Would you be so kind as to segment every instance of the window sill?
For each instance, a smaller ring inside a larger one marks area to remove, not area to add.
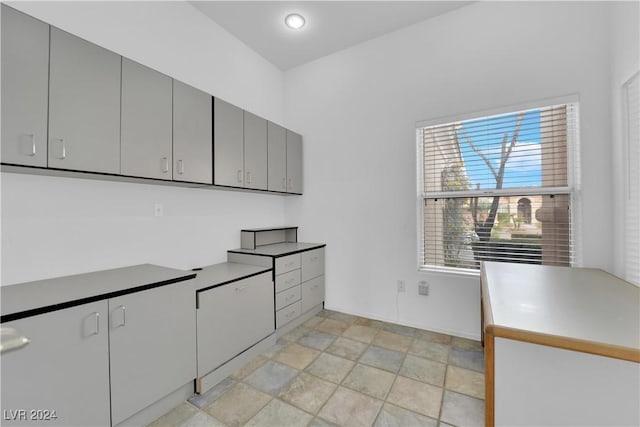
[[[471,278],[477,277],[478,279],[480,276],[480,270],[473,270],[465,271],[460,269],[441,267],[423,266],[419,266],[419,272],[444,276],[457,276]]]

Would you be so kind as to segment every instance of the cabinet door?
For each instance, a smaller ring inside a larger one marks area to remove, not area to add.
[[[301,312],[303,313],[324,301],[325,292],[324,275],[322,275],[301,284],[301,291],[302,303]]]
[[[301,281],[304,282],[320,275],[324,275],[324,248],[321,248],[313,250],[304,252],[301,255]]]
[[[123,57],[122,62],[121,153],[121,174],[126,175],[171,180],[172,174],[172,79],[167,76]]]
[[[287,192],[286,176],[287,158],[286,133],[286,129],[282,127],[268,121],[268,191]]]
[[[193,282],[189,281],[159,287],[115,298],[109,299],[111,394],[112,424],[116,425],[151,404],[194,379],[196,375],[195,308]]]
[[[270,271],[256,276],[204,291],[199,293],[199,307],[197,311],[198,333],[197,345],[198,351],[198,377],[203,376],[267,336],[274,331],[274,297],[273,284]]]
[[[287,191],[288,193],[302,194],[303,190],[302,173],[302,136],[287,129],[286,134],[286,147]]]
[[[267,190],[267,122],[268,121],[244,110],[244,177],[245,179],[244,188]]]
[[[174,165],[173,180],[208,184],[212,184],[212,97],[208,94],[176,80],[173,80],[173,161]]]
[[[107,301],[92,303],[39,315],[2,324],[2,327],[14,327],[31,341],[28,345],[18,350],[2,354],[1,359],[2,370],[1,383],[3,425],[40,425],[87,426],[110,425],[109,404],[109,361],[107,315]],[[41,418],[52,413],[41,412],[31,413],[31,410],[55,411],[55,419],[34,419],[32,415]],[[22,415],[19,410],[27,410]]]
[[[48,167],[118,174],[120,170],[120,113],[121,57],[107,50],[58,29],[51,27],[49,99],[49,128]]]
[[[44,23],[19,12],[3,4],[1,22],[1,107],[2,115],[1,146],[2,162],[24,165],[47,167],[47,109],[49,42],[49,26]]]
[[[244,119],[243,110],[217,98],[214,98],[214,184],[219,185],[237,187],[243,187],[244,183]]]

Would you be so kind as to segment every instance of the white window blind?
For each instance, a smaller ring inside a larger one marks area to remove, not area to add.
[[[418,128],[418,143],[421,196],[420,210],[422,234],[419,252],[421,268],[478,270],[480,261],[514,262],[553,265],[572,265],[575,253],[572,235],[572,210],[575,179],[574,149],[577,144],[577,104],[564,104],[457,122]]]
[[[640,85],[639,76],[637,72],[623,87],[624,102],[625,102],[627,157],[627,177],[625,213],[625,279],[640,286]]]

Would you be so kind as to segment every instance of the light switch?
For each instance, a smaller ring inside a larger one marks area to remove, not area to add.
[[[157,203],[155,204],[154,205],[154,216],[159,217],[163,216],[163,206],[161,203]]]

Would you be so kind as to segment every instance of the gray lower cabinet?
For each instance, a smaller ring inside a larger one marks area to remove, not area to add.
[[[121,56],[51,26],[50,41],[48,165],[53,168],[119,174],[120,170],[120,112]]]
[[[45,425],[104,426],[110,424],[109,401],[109,337],[107,300],[92,303],[30,317],[2,324],[2,327],[13,327],[32,341],[21,349],[1,355],[2,373],[1,380],[3,425]]]
[[[2,113],[1,150],[2,162],[22,165],[47,167],[47,115],[49,40],[49,28],[47,24],[15,10],[3,4],[1,22],[1,109]]]
[[[208,184],[212,184],[213,173],[212,168],[212,97],[208,94],[179,81],[173,79],[173,181],[179,181]]]
[[[268,191],[287,192],[287,184],[286,179],[287,175],[286,164],[287,157],[286,136],[286,129],[269,121],[268,124]]]
[[[269,335],[274,331],[274,290],[271,271],[204,291],[198,292],[197,327],[197,345],[198,377],[202,377]]]
[[[194,310],[193,288],[188,281],[160,287],[115,298],[109,299],[109,321],[112,423],[116,425],[185,384],[196,377],[196,361],[193,349],[196,345],[196,322]]]
[[[322,275],[301,283],[301,312],[303,313],[324,301],[325,290],[324,279],[324,275]]]
[[[303,159],[302,150],[302,136],[287,129],[286,136],[286,159],[287,181],[287,192],[298,194],[302,194],[303,190],[303,180],[302,163]]]
[[[172,180],[172,78],[137,63],[126,58],[122,58],[122,82],[121,129],[121,171],[122,175]]]
[[[244,117],[243,110],[218,98],[214,98],[214,135],[213,139],[214,147],[214,185],[237,187],[243,187],[244,183]]]
[[[244,187],[252,189],[267,190],[267,121],[264,119],[244,110]]]

